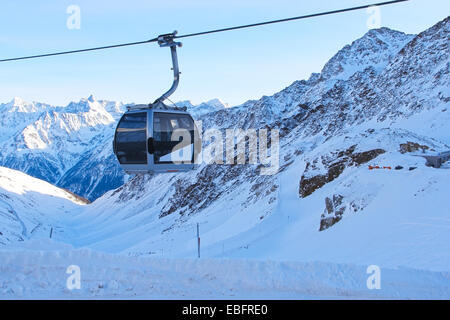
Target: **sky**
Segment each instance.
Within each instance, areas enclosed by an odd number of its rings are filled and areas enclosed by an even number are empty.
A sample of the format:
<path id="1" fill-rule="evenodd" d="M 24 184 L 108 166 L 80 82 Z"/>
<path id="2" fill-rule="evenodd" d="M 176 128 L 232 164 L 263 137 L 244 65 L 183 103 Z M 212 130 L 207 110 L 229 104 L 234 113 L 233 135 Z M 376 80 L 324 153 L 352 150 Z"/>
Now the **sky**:
<path id="1" fill-rule="evenodd" d="M 325 63 L 340 49 L 363 35 L 376 25 L 417 34 L 450 15 L 450 0 L 412 0 L 408 2 L 381 7 L 378 21 L 372 12 L 363 10 L 254 28 L 183 39 L 183 47 L 178 49 L 181 78 L 179 88 L 172 97 L 173 101 L 190 100 L 195 104 L 217 98 L 234 106 L 251 99 L 258 99 L 264 95 L 271 95 L 290 85 L 295 80 L 307 79 L 314 72 L 320 72 Z M 307 14 L 383 1 L 329 0 L 306 1 L 292 0 L 173 0 L 169 1 L 63 0 L 32 0 L 10 1 L 2 0 L 0 4 L 0 59 L 12 57 L 146 40 L 176 30 L 182 34 Z M 172 80 L 170 50 L 154 43 L 137 46 L 24 61 L 0 63 L 0 103 L 9 101 L 16 96 L 26 100 L 62 105 L 85 98 L 92 94 L 98 99 L 140 103 L 152 102 L 170 87 Z M 71 9 L 73 6 L 79 9 L 79 20 Z"/>

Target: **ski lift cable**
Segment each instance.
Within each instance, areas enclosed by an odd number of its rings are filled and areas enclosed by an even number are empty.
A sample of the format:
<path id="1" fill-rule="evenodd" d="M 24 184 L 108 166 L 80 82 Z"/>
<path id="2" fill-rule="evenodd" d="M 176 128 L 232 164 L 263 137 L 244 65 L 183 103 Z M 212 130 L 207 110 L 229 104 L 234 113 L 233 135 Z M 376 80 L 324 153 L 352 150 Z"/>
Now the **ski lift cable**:
<path id="1" fill-rule="evenodd" d="M 410 1 L 408 0 L 394 0 L 373 4 L 365 5 L 354 7 L 324 12 L 305 15 L 294 17 L 276 20 L 268 21 L 257 23 L 226 28 L 207 31 L 177 36 L 173 38 L 184 38 L 203 35 L 240 29 L 255 27 L 272 24 L 285 22 L 304 19 L 312 18 L 320 16 L 330 15 L 335 14 L 364 9 L 371 7 L 375 7 L 388 5 L 403 2 Z"/>
<path id="2" fill-rule="evenodd" d="M 212 30 L 188 34 L 182 35 L 174 35 L 172 39 L 178 39 L 204 35 L 235 30 L 255 27 L 272 24 L 292 21 L 317 17 L 365 9 L 372 7 L 378 7 L 409 1 L 411 0 L 393 0 L 378 3 L 370 4 L 347 8 L 311 14 L 276 20 L 267 21 L 263 22 L 244 25 Z M 148 40 L 119 44 L 97 47 L 67 51 L 42 54 L 36 55 L 2 59 L 0 59 L 0 62 L 6 62 L 33 59 L 54 56 L 70 54 L 93 51 L 109 49 L 121 47 L 140 45 L 154 42 L 158 42 L 159 37 Z"/>
<path id="3" fill-rule="evenodd" d="M 0 60 L 0 62 L 4 62 L 22 60 L 32 59 L 39 58 L 54 56 L 70 54 L 85 52 L 92 51 L 109 49 L 121 47 L 138 45 L 157 41 L 157 39 L 152 39 L 150 40 L 127 43 L 111 45 L 99 47 L 90 48 L 73 50 L 69 51 L 51 53 L 43 54 L 28 56 L 12 58 L 4 59 Z"/>

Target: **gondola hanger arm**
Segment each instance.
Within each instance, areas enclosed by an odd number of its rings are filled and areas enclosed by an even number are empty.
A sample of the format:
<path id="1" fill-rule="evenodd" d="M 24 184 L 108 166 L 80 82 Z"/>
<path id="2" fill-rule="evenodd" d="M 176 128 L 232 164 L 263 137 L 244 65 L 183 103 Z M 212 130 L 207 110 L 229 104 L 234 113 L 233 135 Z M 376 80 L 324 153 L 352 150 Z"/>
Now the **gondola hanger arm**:
<path id="1" fill-rule="evenodd" d="M 172 85 L 169 90 L 151 104 L 149 104 L 149 107 L 152 107 L 158 104 L 162 104 L 168 97 L 174 93 L 178 86 L 179 82 L 179 77 L 180 73 L 179 69 L 177 53 L 176 48 L 182 46 L 182 43 L 174 41 L 175 37 L 176 37 L 177 31 L 172 32 L 174 33 L 164 34 L 157 37 L 157 41 L 160 47 L 169 47 L 171 51 L 172 64 L 172 68 L 174 76 L 174 79 Z"/>

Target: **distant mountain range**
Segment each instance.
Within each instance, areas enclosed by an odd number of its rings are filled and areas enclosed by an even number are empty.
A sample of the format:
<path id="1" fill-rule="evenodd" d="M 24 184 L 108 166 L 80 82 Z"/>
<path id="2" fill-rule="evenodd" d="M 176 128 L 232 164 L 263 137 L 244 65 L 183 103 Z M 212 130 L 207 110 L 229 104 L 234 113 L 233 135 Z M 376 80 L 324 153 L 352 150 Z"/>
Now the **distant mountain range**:
<path id="1" fill-rule="evenodd" d="M 116 123 L 127 107 L 122 103 L 101 100 L 97 100 L 92 96 L 77 102 L 72 102 L 65 107 L 54 106 L 36 102 L 29 103 L 20 98 L 14 98 L 10 103 L 0 104 L 0 166 L 16 169 L 59 186 L 65 188 L 90 200 L 94 200 L 109 190 L 116 188 L 123 184 L 125 176 L 112 152 L 112 140 Z M 187 100 L 176 105 L 185 106 L 197 117 L 226 107 L 216 99 L 196 106 Z"/>

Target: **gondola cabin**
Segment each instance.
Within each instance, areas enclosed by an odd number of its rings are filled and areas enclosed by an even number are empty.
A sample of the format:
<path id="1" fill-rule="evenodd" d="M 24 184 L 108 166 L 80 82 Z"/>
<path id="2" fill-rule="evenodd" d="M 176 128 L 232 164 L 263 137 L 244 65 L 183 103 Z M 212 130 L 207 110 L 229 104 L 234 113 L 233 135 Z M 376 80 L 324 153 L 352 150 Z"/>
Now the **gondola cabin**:
<path id="1" fill-rule="evenodd" d="M 199 147 L 199 136 L 193 119 L 185 108 L 173 108 L 160 103 L 156 106 L 138 105 L 128 108 L 118 123 L 115 133 L 113 144 L 114 152 L 122 168 L 128 173 L 158 173 L 188 171 L 194 169 Z"/>

